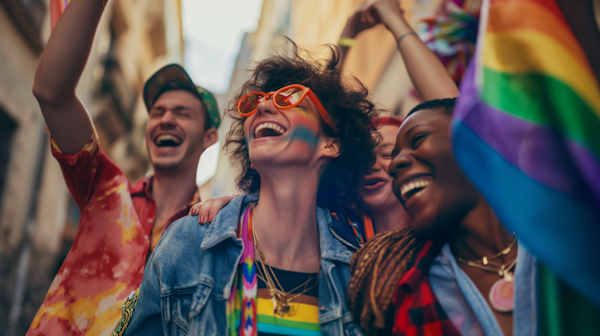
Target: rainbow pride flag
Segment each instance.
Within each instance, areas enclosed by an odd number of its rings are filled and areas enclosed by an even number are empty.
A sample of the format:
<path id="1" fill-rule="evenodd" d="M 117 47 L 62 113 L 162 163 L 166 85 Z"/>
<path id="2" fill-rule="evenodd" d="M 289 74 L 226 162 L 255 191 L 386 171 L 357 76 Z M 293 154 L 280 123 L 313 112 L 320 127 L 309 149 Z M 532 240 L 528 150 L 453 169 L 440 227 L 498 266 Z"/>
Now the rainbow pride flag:
<path id="1" fill-rule="evenodd" d="M 456 159 L 508 228 L 515 231 L 521 242 L 544 264 L 563 281 L 600 308 L 600 87 L 586 56 L 554 0 L 484 0 L 476 53 L 461 84 L 461 96 L 455 109 L 453 124 L 453 143 Z"/>
<path id="2" fill-rule="evenodd" d="M 71 0 L 50 0 L 50 10 L 51 24 L 51 28 L 53 29 L 56 23 L 64 11 Z"/>

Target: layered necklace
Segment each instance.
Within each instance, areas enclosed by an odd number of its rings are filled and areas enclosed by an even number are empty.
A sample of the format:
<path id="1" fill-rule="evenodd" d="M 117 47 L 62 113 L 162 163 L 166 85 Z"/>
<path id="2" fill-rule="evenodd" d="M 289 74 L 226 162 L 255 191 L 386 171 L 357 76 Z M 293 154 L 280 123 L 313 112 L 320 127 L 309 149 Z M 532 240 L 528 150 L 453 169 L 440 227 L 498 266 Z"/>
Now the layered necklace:
<path id="1" fill-rule="evenodd" d="M 314 288 L 318 285 L 319 277 L 319 272 L 316 276 L 310 275 L 307 280 L 289 291 L 285 291 L 275 274 L 261 248 L 256 231 L 256 222 L 253 217 L 251 221 L 255 224 L 252 227 L 253 240 L 254 245 L 259 255 L 260 261 L 260 267 L 257 267 L 257 276 L 265 283 L 272 298 L 274 313 L 280 316 L 288 315 L 291 316 L 295 315 L 297 311 L 291 303 L 291 301 L 306 293 Z M 303 289 L 300 292 L 293 295 L 292 294 L 301 288 Z M 314 284 L 310 286 L 308 285 L 316 278 Z M 252 217 L 254 212 L 251 212 Z"/>
<path id="2" fill-rule="evenodd" d="M 460 263 L 487 271 L 497 273 L 500 279 L 495 282 L 491 288 L 488 297 L 492 308 L 501 313 L 508 313 L 513 311 L 514 307 L 514 272 L 512 271 L 516 264 L 519 257 L 517 257 L 503 264 L 491 261 L 509 254 L 516 243 L 517 239 L 515 235 L 514 241 L 509 246 L 498 253 L 489 257 L 485 256 L 481 259 L 475 260 L 467 260 L 459 257 L 455 257 L 456 261 Z"/>

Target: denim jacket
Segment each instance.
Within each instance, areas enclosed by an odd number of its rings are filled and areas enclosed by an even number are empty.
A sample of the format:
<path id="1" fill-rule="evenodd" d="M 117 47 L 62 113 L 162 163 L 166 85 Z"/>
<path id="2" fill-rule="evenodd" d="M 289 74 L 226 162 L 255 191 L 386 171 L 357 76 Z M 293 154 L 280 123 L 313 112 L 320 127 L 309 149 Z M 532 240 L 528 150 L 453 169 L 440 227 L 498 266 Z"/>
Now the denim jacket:
<path id="1" fill-rule="evenodd" d="M 211 224 L 199 225 L 197 216 L 187 216 L 175 222 L 166 230 L 147 263 L 140 291 L 138 302 L 124 335 L 228 335 L 227 306 L 235 273 L 243 251 L 243 242 L 237 236 L 240 215 L 246 205 L 257 200 L 257 195 L 243 195 L 236 198 L 219 212 Z M 349 263 L 353 253 L 341 242 L 333 236 L 329 227 L 332 218 L 327 210 L 317 207 L 317 220 L 320 242 L 321 255 L 319 293 L 319 321 L 323 335 L 362 335 L 360 328 L 354 321 L 346 304 L 346 294 L 350 276 Z"/>

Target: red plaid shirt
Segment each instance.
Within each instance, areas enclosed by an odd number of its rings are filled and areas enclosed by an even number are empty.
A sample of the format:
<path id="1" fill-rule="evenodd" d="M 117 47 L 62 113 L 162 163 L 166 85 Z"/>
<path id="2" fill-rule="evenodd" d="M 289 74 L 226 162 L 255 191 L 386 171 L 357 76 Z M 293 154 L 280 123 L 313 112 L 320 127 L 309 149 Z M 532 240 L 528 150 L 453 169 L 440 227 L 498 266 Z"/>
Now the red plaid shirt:
<path id="1" fill-rule="evenodd" d="M 440 252 L 443 244 L 427 240 L 419 252 L 411 268 L 404 274 L 399 282 L 397 291 L 393 299 L 393 303 L 395 308 L 393 330 L 393 335 L 398 336 L 436 336 L 440 335 L 449 336 L 460 335 L 458 330 L 447 316 L 435 295 L 430 285 L 429 278 L 429 270 L 434 259 Z"/>

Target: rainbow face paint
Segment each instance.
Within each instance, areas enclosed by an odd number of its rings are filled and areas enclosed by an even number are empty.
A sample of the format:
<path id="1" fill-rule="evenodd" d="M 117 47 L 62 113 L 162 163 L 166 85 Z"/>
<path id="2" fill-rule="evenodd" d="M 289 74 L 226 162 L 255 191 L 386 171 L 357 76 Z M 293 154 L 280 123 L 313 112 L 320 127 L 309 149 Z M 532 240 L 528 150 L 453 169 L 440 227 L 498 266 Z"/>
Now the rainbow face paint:
<path id="1" fill-rule="evenodd" d="M 319 129 L 320 117 L 313 106 L 307 101 L 294 108 L 285 110 L 281 110 L 277 109 L 278 113 L 248 118 L 245 125 L 246 139 L 249 145 L 250 155 L 252 159 L 255 150 L 264 146 L 268 147 L 267 151 L 274 153 L 281 150 L 292 153 L 298 158 L 308 155 L 313 153 L 320 141 L 319 134 Z M 272 104 L 269 108 L 276 109 Z M 283 155 L 284 151 L 279 154 Z"/>
<path id="2" fill-rule="evenodd" d="M 318 132 L 319 134 L 319 122 L 317 114 L 312 112 L 312 114 L 303 108 L 296 108 L 287 115 L 290 122 L 290 128 L 285 136 L 289 142 L 298 142 L 306 147 L 306 151 L 311 151 L 315 149 L 319 142 Z"/>

